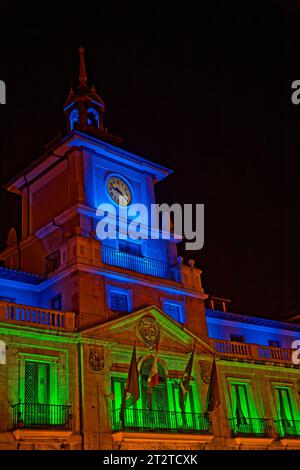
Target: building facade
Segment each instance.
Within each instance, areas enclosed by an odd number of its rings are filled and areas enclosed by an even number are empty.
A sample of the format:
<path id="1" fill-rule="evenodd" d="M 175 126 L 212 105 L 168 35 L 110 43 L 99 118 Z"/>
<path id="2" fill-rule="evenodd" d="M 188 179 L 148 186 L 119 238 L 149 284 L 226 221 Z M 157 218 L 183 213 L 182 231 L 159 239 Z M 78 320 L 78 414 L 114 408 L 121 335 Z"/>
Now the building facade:
<path id="1" fill-rule="evenodd" d="M 200 270 L 193 261 L 177 257 L 177 239 L 172 239 L 101 240 L 97 237 L 98 205 L 117 203 L 118 193 L 130 203 L 142 203 L 149 208 L 155 202 L 154 185 L 171 173 L 168 169 L 120 148 L 121 139 L 107 132 L 102 121 L 106 106 L 93 87 L 89 88 L 84 59 L 84 50 L 80 49 L 80 71 L 77 91 L 71 90 L 64 107 L 67 123 L 67 133 L 52 142 L 40 158 L 6 185 L 7 190 L 20 195 L 22 202 L 22 233 L 19 241 L 13 228 L 9 232 L 6 249 L 1 253 L 0 282 L 0 449 L 241 449 L 300 449 L 300 369 L 292 361 L 292 342 L 300 338 L 300 327 L 296 320 L 287 323 L 228 313 L 228 300 L 209 297 L 202 287 Z M 136 348 L 139 377 L 139 399 L 133 406 L 125 408 L 123 421 L 119 417 L 134 344 Z M 179 406 L 179 387 L 181 378 L 193 348 L 194 352 L 192 375 L 184 413 Z M 152 391 L 152 408 L 149 408 L 147 380 L 153 364 L 155 345 L 159 338 L 158 364 L 159 383 Z M 214 362 L 216 366 L 220 404 L 209 413 L 206 407 Z"/>

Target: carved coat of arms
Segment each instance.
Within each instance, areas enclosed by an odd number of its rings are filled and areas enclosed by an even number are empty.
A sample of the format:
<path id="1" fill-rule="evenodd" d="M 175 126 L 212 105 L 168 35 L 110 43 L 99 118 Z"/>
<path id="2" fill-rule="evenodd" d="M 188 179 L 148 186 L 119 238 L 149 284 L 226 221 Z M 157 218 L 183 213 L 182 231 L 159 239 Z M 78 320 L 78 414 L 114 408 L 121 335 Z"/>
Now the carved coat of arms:
<path id="1" fill-rule="evenodd" d="M 91 370 L 95 372 L 101 372 L 104 368 L 104 359 L 103 352 L 97 351 L 90 351 L 89 361 Z"/>
<path id="2" fill-rule="evenodd" d="M 141 318 L 137 326 L 137 331 L 138 335 L 146 346 L 147 346 L 151 349 L 153 349 L 157 342 L 159 341 L 160 337 L 160 328 L 155 318 L 148 316 Z"/>

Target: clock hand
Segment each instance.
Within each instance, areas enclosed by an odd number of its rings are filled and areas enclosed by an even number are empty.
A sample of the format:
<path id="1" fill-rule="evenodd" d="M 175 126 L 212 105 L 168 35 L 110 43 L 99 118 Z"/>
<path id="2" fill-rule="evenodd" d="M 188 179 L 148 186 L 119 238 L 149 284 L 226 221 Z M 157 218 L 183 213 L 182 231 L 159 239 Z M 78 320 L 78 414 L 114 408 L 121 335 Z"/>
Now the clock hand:
<path id="1" fill-rule="evenodd" d="M 113 188 L 114 190 L 118 192 L 124 197 L 123 193 L 118 189 L 120 188 L 114 187 Z"/>

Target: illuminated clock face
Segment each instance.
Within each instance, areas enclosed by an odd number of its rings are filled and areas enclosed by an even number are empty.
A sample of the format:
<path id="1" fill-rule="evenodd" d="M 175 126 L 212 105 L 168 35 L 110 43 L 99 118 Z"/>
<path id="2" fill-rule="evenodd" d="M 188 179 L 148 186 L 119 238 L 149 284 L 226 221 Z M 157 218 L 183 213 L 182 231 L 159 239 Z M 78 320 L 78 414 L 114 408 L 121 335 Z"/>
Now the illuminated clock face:
<path id="1" fill-rule="evenodd" d="M 117 176 L 111 176 L 107 181 L 107 190 L 110 196 L 113 200 L 115 202 L 119 205 L 123 206 L 127 206 L 130 204 L 132 197 L 131 192 L 126 182 L 121 178 Z"/>

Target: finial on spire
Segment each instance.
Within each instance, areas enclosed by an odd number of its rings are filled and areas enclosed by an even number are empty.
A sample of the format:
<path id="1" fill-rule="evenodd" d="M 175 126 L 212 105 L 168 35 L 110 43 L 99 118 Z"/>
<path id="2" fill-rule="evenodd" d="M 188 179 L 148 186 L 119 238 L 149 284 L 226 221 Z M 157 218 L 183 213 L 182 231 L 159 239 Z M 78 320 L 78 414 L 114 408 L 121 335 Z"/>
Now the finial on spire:
<path id="1" fill-rule="evenodd" d="M 86 87 L 87 85 L 87 75 L 84 56 L 85 50 L 83 47 L 80 47 L 78 51 L 80 56 L 80 61 L 79 80 L 79 87 Z"/>

